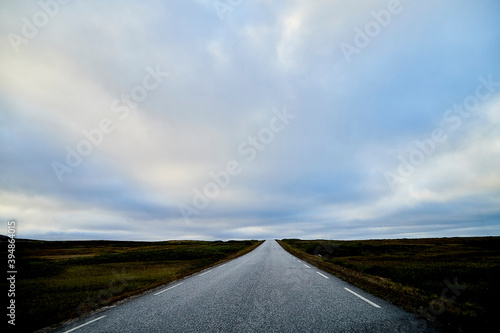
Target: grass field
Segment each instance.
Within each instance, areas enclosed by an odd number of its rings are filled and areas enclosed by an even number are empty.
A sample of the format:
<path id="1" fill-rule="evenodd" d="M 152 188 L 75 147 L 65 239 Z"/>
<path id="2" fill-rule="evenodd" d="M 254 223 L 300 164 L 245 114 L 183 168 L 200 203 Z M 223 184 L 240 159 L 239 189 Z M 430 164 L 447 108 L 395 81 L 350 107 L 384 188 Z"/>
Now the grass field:
<path id="1" fill-rule="evenodd" d="M 40 329 L 103 307 L 125 298 L 162 285 L 191 274 L 210 266 L 246 253 L 261 243 L 257 241 L 218 241 L 214 242 L 198 241 L 136 242 L 101 241 L 59 241 L 55 242 L 22 240 L 16 240 L 16 262 L 17 266 L 16 297 L 17 310 L 16 317 L 16 330 L 26 332 Z M 6 249 L 5 239 L 2 239 L 2 248 Z"/>
<path id="2" fill-rule="evenodd" d="M 496 316 L 500 311 L 498 303 L 500 299 L 500 237 L 480 237 L 476 238 L 447 238 L 347 241 L 285 239 L 279 242 L 284 248 L 293 254 L 365 290 L 389 301 L 407 310 L 420 315 L 450 331 L 457 332 L 485 332 L 496 325 Z"/>

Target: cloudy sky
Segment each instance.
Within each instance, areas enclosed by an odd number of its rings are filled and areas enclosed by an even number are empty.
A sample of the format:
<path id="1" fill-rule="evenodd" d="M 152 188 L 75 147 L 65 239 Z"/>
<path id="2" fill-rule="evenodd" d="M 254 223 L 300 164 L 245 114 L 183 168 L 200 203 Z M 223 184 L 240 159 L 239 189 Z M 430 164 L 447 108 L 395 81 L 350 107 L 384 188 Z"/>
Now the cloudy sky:
<path id="1" fill-rule="evenodd" d="M 7 0 L 0 3 L 0 220 L 18 220 L 18 237 L 53 240 L 86 239 L 151 240 L 181 239 L 318 238 L 343 239 L 500 235 L 500 3 L 496 1 L 325 0 L 309 1 L 220 0 L 125 1 L 21 1 Z"/>

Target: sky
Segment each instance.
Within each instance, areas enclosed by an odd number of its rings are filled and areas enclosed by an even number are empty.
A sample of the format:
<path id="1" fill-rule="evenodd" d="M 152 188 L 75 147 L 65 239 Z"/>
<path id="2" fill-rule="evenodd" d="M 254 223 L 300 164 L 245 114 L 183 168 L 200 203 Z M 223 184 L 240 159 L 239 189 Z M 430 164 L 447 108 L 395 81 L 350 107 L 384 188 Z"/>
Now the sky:
<path id="1" fill-rule="evenodd" d="M 81 240 L 85 239 L 140 240 L 198 239 L 209 240 L 288 238 L 317 239 L 352 239 L 487 236 L 500 236 L 500 7 L 499 1 L 429 0 L 278 1 L 248 0 L 93 1 L 63 0 L 20 1 L 8 0 L 0 2 L 0 220 L 5 221 L 4 235 L 9 220 L 17 221 L 17 237 L 48 240 Z"/>

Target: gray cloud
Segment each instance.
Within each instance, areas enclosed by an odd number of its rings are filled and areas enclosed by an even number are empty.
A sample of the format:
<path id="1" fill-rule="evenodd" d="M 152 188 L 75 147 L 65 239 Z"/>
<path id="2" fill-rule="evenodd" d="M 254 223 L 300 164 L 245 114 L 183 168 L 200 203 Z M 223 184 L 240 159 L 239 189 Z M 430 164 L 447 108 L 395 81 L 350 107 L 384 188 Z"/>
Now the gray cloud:
<path id="1" fill-rule="evenodd" d="M 358 1 L 349 5 L 326 1 L 274 3 L 245 1 L 220 20 L 209 0 L 186 2 L 74 1 L 62 6 L 32 38 L 23 37 L 23 16 L 30 20 L 40 8 L 36 1 L 0 4 L 0 30 L 4 37 L 0 50 L 0 217 L 5 220 L 15 218 L 20 222 L 19 236 L 47 239 L 124 239 L 153 240 L 182 238 L 217 239 L 287 237 L 316 238 L 376 238 L 483 235 L 498 234 L 500 175 L 497 171 L 500 135 L 498 129 L 499 87 L 493 84 L 491 93 L 470 116 L 461 118 L 460 128 L 447 132 L 447 139 L 391 191 L 383 174 L 397 171 L 401 160 L 419 148 L 414 141 L 426 139 L 447 120 L 445 112 L 475 93 L 479 76 L 500 82 L 500 69 L 495 47 L 499 39 L 496 3 L 470 4 L 464 1 L 439 3 L 401 1 L 402 10 L 347 62 L 340 46 L 343 42 L 355 45 L 357 29 L 365 29 L 376 13 L 387 9 L 387 1 Z M 242 170 L 201 209 L 186 221 L 178 204 L 193 205 L 194 194 L 215 180 L 209 174 L 223 172 L 231 160 L 237 161 Z M 78 151 L 106 118 L 114 125 L 74 167 L 68 164 L 68 149 Z M 296 117 L 269 138 L 272 116 L 285 109 Z M 167 74 L 140 100 L 130 100 L 150 79 L 152 69 Z M 25 38 L 16 54 L 11 42 L 13 33 Z M 55 161 L 72 169 L 58 177 L 53 167 Z"/>

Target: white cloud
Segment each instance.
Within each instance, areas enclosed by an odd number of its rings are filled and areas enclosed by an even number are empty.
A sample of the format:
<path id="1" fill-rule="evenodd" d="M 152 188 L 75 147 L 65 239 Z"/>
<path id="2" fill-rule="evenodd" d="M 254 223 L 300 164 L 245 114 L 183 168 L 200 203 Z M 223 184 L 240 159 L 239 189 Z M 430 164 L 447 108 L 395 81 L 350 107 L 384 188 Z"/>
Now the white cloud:
<path id="1" fill-rule="evenodd" d="M 417 7 L 404 2 L 405 10 L 349 65 L 341 54 L 339 43 L 353 41 L 355 29 L 373 19 L 371 11 L 387 8 L 388 1 L 241 2 L 222 22 L 209 1 L 188 2 L 71 2 L 16 55 L 9 46 L 0 48 L 0 110 L 2 137 L 9 145 L 0 146 L 5 162 L 1 165 L 2 217 L 17 217 L 30 235 L 42 234 L 108 237 L 113 229 L 119 237 L 149 239 L 184 237 L 212 238 L 252 237 L 315 237 L 341 235 L 354 238 L 357 233 L 416 235 L 451 232 L 483 232 L 471 225 L 431 229 L 427 221 L 432 218 L 453 219 L 428 210 L 428 205 L 455 206 L 465 216 L 472 216 L 475 207 L 493 216 L 498 213 L 500 145 L 498 100 L 490 100 L 455 133 L 393 195 L 385 185 L 381 174 L 390 168 L 396 154 L 413 148 L 413 138 L 423 137 L 443 111 L 442 107 L 460 99 L 484 72 L 499 76 L 498 60 L 490 55 L 466 50 L 481 50 L 491 44 L 495 27 L 484 26 L 481 17 L 491 11 L 462 4 L 446 15 L 447 28 L 434 35 L 441 22 L 434 3 L 424 2 Z M 230 159 L 242 162 L 243 171 L 187 226 L 175 204 L 191 201 L 194 187 L 201 188 L 210 180 L 209 172 L 222 170 Z M 64 162 L 67 146 L 74 147 L 85 138 L 81 131 L 96 128 L 105 116 L 112 119 L 116 128 L 59 184 L 50 165 L 53 160 Z M 238 151 L 239 144 L 268 125 L 272 109 L 285 107 L 299 116 L 248 164 Z M 110 103 L 141 83 L 148 67 L 158 67 L 171 74 L 124 120 L 110 110 Z M 2 4 L 0 32 L 19 31 L 22 15 L 30 15 L 33 8 L 19 3 Z M 396 228 L 391 222 L 412 210 L 421 216 Z M 468 28 L 472 35 L 454 34 L 468 16 Z M 431 68 L 443 63 L 450 58 L 455 67 Z M 136 219 L 148 225 L 148 231 L 140 231 Z M 464 200 L 472 202 L 469 207 L 459 207 Z M 448 49 L 465 46 L 462 53 Z"/>

